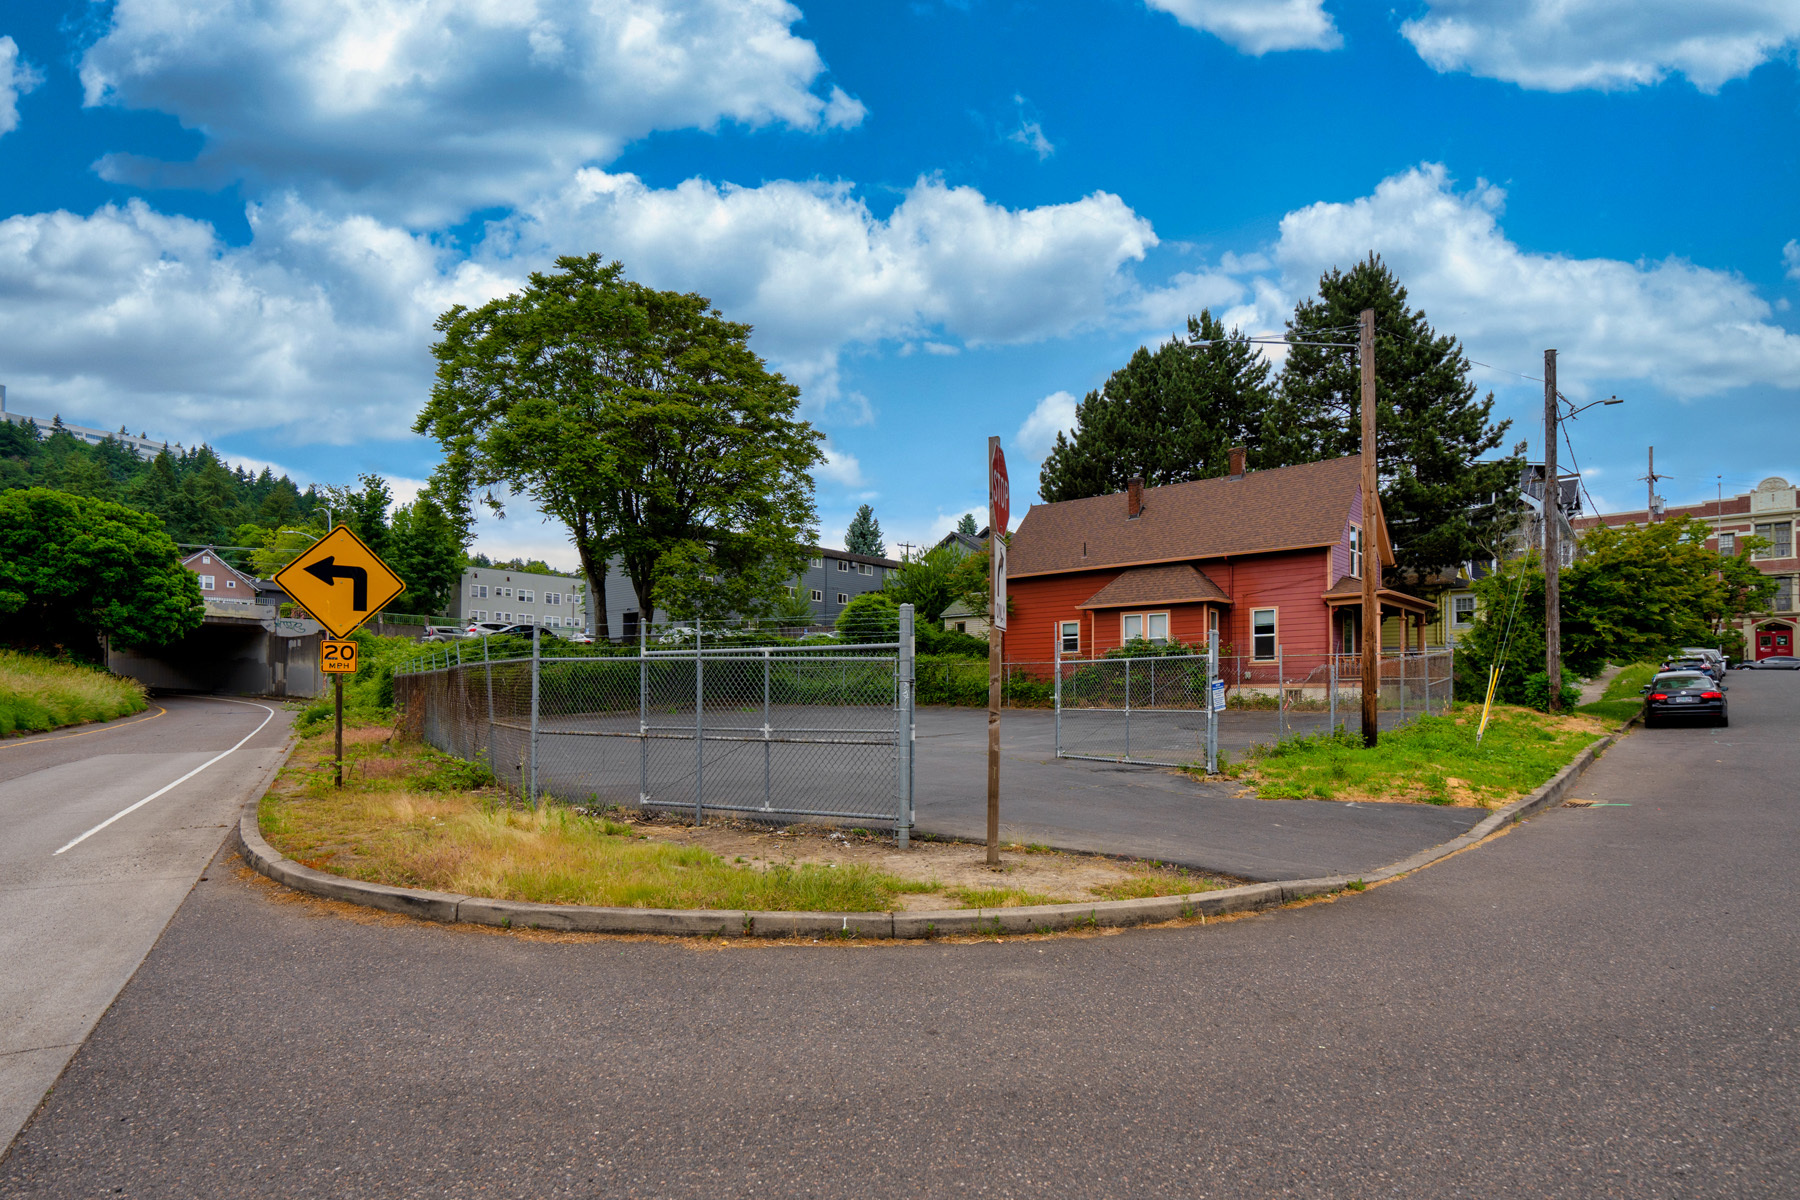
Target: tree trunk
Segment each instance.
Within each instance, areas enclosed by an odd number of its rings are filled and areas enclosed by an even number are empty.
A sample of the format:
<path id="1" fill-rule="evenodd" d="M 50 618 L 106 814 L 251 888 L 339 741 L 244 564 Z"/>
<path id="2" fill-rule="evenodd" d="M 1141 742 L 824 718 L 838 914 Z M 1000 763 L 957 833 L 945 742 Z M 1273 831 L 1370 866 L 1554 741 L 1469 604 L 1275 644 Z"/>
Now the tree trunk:
<path id="1" fill-rule="evenodd" d="M 588 585 L 588 599 L 589 611 L 594 614 L 594 629 L 596 640 L 611 641 L 610 623 L 605 591 L 607 563 L 604 557 L 599 557 L 597 565 L 588 528 L 577 528 L 576 545 L 584 576 Z"/>

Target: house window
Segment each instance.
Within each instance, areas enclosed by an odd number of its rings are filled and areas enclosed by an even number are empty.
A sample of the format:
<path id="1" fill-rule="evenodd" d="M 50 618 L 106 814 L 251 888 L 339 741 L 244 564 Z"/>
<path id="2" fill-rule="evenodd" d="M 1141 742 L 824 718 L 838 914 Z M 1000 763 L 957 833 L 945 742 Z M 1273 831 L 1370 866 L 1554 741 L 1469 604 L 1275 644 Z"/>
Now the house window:
<path id="1" fill-rule="evenodd" d="M 472 583 L 470 586 L 469 595 L 472 598 L 479 598 L 482 594 L 480 586 Z"/>
<path id="2" fill-rule="evenodd" d="M 1075 654 L 1080 652 L 1079 621 L 1065 621 L 1059 623 L 1059 629 L 1060 649 L 1063 654 Z"/>
<path id="3" fill-rule="evenodd" d="M 956 624 L 956 631 L 960 633 L 966 633 L 966 622 L 962 621 L 958 621 Z"/>
<path id="4" fill-rule="evenodd" d="M 1735 532 L 1721 532 L 1718 537 L 1718 550 L 1721 555 L 1730 556 L 1736 553 Z"/>
<path id="5" fill-rule="evenodd" d="M 1208 643 L 1213 644 L 1217 642 L 1218 638 L 1220 616 L 1217 608 L 1208 608 Z"/>
<path id="6" fill-rule="evenodd" d="M 810 594 L 810 599 L 814 602 L 823 602 L 823 591 L 820 589 L 811 589 Z"/>
<path id="7" fill-rule="evenodd" d="M 1159 644 L 1166 643 L 1168 639 L 1168 613 L 1126 614 L 1121 617 L 1121 633 L 1122 641 L 1146 640 Z"/>
<path id="8" fill-rule="evenodd" d="M 1461 629 L 1471 626 L 1475 615 L 1476 607 L 1476 598 L 1470 594 L 1466 596 L 1456 596 L 1452 598 L 1452 623 L 1455 628 Z"/>
<path id="9" fill-rule="evenodd" d="M 533 623 L 535 619 L 533 614 L 529 613 L 522 613 L 519 617 L 519 623 Z"/>
<path id="10" fill-rule="evenodd" d="M 560 605 L 561 601 L 561 594 L 556 592 L 547 592 L 544 598 L 545 603 L 551 605 Z"/>
<path id="11" fill-rule="evenodd" d="M 1795 578 L 1791 576 L 1777 577 L 1777 586 L 1774 597 L 1771 603 L 1771 612 L 1789 612 L 1795 608 Z"/>
<path id="12" fill-rule="evenodd" d="M 211 565 L 212 560 L 209 555 L 202 555 L 202 565 Z"/>
<path id="13" fill-rule="evenodd" d="M 201 590 L 205 591 L 214 590 L 215 576 L 203 574 L 198 576 Z"/>
<path id="14" fill-rule="evenodd" d="M 1251 616 L 1252 650 L 1254 660 L 1272 660 L 1276 657 L 1277 647 L 1277 609 L 1273 608 L 1252 609 Z"/>
<path id="15" fill-rule="evenodd" d="M 848 593 L 840 592 L 837 595 L 837 603 L 840 605 L 846 605 L 849 601 Z"/>
<path id="16" fill-rule="evenodd" d="M 859 563 L 858 568 L 859 573 L 865 575 L 873 575 L 873 564 Z"/>
<path id="17" fill-rule="evenodd" d="M 1360 615 L 1353 611 L 1344 613 L 1342 621 L 1341 653 L 1351 655 L 1358 653 L 1360 622 Z"/>
<path id="18" fill-rule="evenodd" d="M 226 587 L 229 589 L 235 589 L 236 585 L 235 580 L 227 579 L 226 582 Z"/>
<path id="19" fill-rule="evenodd" d="M 533 592 L 528 589 L 521 589 L 518 595 L 518 599 L 522 602 L 532 602 L 534 598 Z"/>
<path id="20" fill-rule="evenodd" d="M 822 557 L 813 557 L 810 561 L 810 566 L 813 568 L 822 568 L 824 564 L 824 561 Z"/>
<path id="21" fill-rule="evenodd" d="M 837 561 L 837 569 L 841 572 L 849 572 L 851 564 L 848 560 L 841 559 Z"/>
<path id="22" fill-rule="evenodd" d="M 1792 556 L 1792 523 L 1787 521 L 1759 524 L 1754 526 L 1756 535 L 1765 539 L 1770 543 L 1770 547 L 1757 553 L 1756 558 L 1786 558 Z"/>
<path id="23" fill-rule="evenodd" d="M 1350 529 L 1350 563 L 1349 574 L 1354 577 L 1361 578 L 1363 571 L 1364 552 L 1363 539 L 1363 531 L 1360 526 L 1352 525 Z"/>

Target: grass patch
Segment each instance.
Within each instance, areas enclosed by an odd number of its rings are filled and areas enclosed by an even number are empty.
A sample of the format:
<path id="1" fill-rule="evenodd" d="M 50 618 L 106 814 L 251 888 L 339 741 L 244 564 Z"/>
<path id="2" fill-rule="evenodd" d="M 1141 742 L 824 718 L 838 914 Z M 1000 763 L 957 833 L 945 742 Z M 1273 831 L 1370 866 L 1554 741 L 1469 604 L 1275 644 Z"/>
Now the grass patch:
<path id="1" fill-rule="evenodd" d="M 1577 711 L 1613 723 L 1621 723 L 1639 714 L 1642 708 L 1642 702 L 1639 698 L 1629 700 L 1602 700 L 1578 706 Z"/>
<path id="2" fill-rule="evenodd" d="M 671 845 L 641 838 L 629 826 L 549 801 L 536 810 L 517 808 L 477 765 L 462 763 L 421 745 L 396 745 L 375 727 L 346 731 L 346 788 L 331 787 L 329 734 L 306 735 L 277 785 L 260 806 L 259 823 L 265 837 L 284 854 L 318 870 L 379 883 L 533 902 L 652 908 L 713 908 L 782 911 L 880 911 L 890 909 L 899 893 L 936 891 L 940 885 L 900 879 L 865 866 L 777 865 L 764 870 L 738 866 L 701 847 Z"/>
<path id="3" fill-rule="evenodd" d="M 1474 743 L 1481 706 L 1458 704 L 1449 716 L 1419 718 L 1403 728 L 1383 732 L 1375 750 L 1364 749 L 1360 737 L 1341 730 L 1335 735 L 1289 739 L 1253 755 L 1240 777 L 1254 786 L 1258 798 L 1291 798 L 1395 800 L 1488 807 L 1523 794 L 1547 781 L 1607 728 L 1593 718 L 1582 715 L 1550 715 L 1508 705 L 1497 705 L 1482 745 Z"/>
<path id="4" fill-rule="evenodd" d="M 1109 900 L 1141 899 L 1195 893 L 1231 886 L 1202 876 L 1191 875 L 1185 868 L 1177 868 L 1172 871 L 1153 871 L 1140 874 L 1116 883 L 1096 885 L 1088 889 L 1094 896 Z"/>
<path id="5" fill-rule="evenodd" d="M 998 908 L 1032 906 L 1063 903 L 1068 902 L 1068 898 L 1010 888 L 998 887 L 982 888 L 961 887 L 950 889 L 947 894 L 958 901 L 964 908 Z"/>
<path id="6" fill-rule="evenodd" d="M 1614 723 L 1619 723 L 1639 714 L 1642 708 L 1642 690 L 1651 680 L 1660 668 L 1655 663 L 1637 663 L 1625 666 L 1607 685 L 1600 700 L 1578 706 L 1577 711 Z"/>
<path id="7" fill-rule="evenodd" d="M 115 676 L 97 667 L 0 649 L 0 737 L 48 730 L 91 721 L 104 721 L 143 711 L 147 706 L 146 691 L 138 681 Z"/>

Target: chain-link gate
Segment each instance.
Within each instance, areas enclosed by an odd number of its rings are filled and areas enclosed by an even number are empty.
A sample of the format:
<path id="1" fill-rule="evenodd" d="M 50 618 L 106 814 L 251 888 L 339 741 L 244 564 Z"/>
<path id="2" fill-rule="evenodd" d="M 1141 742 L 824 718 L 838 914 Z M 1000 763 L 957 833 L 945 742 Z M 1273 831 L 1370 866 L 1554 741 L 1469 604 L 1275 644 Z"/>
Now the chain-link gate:
<path id="1" fill-rule="evenodd" d="M 1181 655 L 1065 660 L 1059 654 L 1055 662 L 1056 757 L 1177 766 L 1205 763 L 1210 771 L 1216 767 L 1216 726 L 1210 701 L 1213 670 L 1206 655 Z"/>
<path id="2" fill-rule="evenodd" d="M 403 717 L 425 741 L 457 757 L 486 761 L 499 779 L 532 800 L 544 795 L 574 803 L 689 812 L 699 822 L 709 810 L 773 818 L 830 818 L 893 826 L 905 844 L 913 816 L 914 653 L 911 606 L 902 606 L 898 640 L 847 645 L 790 645 L 652 648 L 642 644 L 635 653 L 470 661 L 395 676 Z"/>

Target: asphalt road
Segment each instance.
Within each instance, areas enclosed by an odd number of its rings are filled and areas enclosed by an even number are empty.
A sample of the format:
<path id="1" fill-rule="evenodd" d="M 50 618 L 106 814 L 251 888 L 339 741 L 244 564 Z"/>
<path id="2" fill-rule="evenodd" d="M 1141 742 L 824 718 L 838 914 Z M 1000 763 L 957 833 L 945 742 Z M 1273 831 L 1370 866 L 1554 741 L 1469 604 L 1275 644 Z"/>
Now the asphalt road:
<path id="1" fill-rule="evenodd" d="M 0 742 L 0 899 L 6 918 L 0 929 L 0 1145 L 10 1141 L 146 954 L 212 858 L 242 804 L 276 763 L 289 719 L 279 706 L 199 698 L 159 698 L 145 713 L 115 722 Z M 95 832 L 95 827 L 210 761 L 211 766 Z M 211 761 L 248 737 L 249 741 L 223 759 Z"/>
<path id="2" fill-rule="evenodd" d="M 1733 728 L 1655 730 L 1625 739 L 1588 772 L 1575 796 L 1604 805 L 1556 810 L 1412 877 L 1328 903 L 1204 926 L 967 945 L 782 946 L 557 939 L 346 917 L 218 868 L 208 873 L 0 1167 L 5 1196 L 326 1196 L 1777 1197 L 1800 1195 L 1800 1057 L 1795 990 L 1800 744 L 1793 731 L 1800 676 L 1733 676 Z"/>

